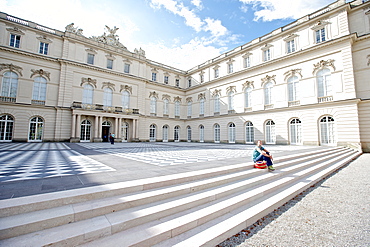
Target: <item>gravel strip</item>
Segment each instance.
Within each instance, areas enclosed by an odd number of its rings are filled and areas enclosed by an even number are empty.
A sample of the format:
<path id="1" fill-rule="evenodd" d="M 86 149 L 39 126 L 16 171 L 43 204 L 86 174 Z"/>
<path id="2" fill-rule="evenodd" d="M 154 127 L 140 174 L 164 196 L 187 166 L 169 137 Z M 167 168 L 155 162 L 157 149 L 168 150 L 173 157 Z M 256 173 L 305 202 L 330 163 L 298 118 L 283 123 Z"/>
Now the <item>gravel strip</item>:
<path id="1" fill-rule="evenodd" d="M 256 223 L 220 244 L 217 247 L 277 246 L 281 247 L 304 246 L 370 246 L 370 154 L 367 153 L 362 155 L 354 161 L 338 170 L 315 185 L 294 198 L 273 212 L 259 220 Z"/>

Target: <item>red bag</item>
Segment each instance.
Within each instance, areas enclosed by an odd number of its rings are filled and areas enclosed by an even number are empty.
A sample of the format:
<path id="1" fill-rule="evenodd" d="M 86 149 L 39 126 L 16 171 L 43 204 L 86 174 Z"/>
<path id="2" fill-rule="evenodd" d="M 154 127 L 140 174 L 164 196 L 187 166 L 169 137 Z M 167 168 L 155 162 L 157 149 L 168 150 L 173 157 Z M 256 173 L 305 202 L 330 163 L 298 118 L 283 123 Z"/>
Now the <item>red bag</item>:
<path id="1" fill-rule="evenodd" d="M 263 161 L 258 161 L 254 164 L 254 168 L 261 169 L 266 169 L 267 167 L 267 162 Z"/>

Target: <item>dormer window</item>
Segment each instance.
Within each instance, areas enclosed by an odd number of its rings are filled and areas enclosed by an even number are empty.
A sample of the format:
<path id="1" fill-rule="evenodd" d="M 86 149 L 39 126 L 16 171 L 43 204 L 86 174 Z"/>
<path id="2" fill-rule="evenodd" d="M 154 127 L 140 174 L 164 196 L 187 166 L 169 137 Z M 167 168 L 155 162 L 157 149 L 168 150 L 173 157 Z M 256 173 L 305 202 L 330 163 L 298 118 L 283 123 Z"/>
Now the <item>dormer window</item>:
<path id="1" fill-rule="evenodd" d="M 326 21 L 318 21 L 312 28 L 312 29 L 314 32 L 315 43 L 320 43 L 324 42 L 328 40 L 328 32 L 327 28 L 330 23 Z"/>

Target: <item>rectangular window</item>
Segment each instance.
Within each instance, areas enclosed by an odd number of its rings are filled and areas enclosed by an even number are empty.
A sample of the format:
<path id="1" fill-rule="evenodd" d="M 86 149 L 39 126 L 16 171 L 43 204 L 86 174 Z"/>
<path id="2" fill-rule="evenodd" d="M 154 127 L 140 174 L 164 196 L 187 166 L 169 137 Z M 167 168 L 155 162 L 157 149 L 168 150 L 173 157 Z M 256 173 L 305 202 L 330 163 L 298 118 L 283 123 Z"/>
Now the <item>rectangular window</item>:
<path id="1" fill-rule="evenodd" d="M 204 75 L 200 75 L 200 82 L 203 83 L 204 81 Z"/>
<path id="2" fill-rule="evenodd" d="M 93 65 L 94 63 L 94 56 L 96 55 L 88 53 L 87 58 L 87 63 Z"/>
<path id="3" fill-rule="evenodd" d="M 107 68 L 109 69 L 113 69 L 113 60 L 111 59 L 107 59 Z"/>
<path id="4" fill-rule="evenodd" d="M 18 35 L 11 34 L 10 39 L 10 46 L 12 47 L 19 48 L 20 46 L 20 41 L 21 37 L 22 36 Z"/>
<path id="5" fill-rule="evenodd" d="M 287 42 L 287 53 L 290 53 L 295 51 L 295 45 L 294 40 L 291 40 Z"/>
<path id="6" fill-rule="evenodd" d="M 164 76 L 164 83 L 167 84 L 168 84 L 169 80 L 169 77 L 168 76 Z"/>
<path id="7" fill-rule="evenodd" d="M 233 73 L 233 64 L 229 63 L 231 64 L 228 64 L 228 73 Z"/>
<path id="8" fill-rule="evenodd" d="M 250 61 L 250 57 L 249 56 L 245 58 L 245 68 L 249 68 L 251 66 Z"/>
<path id="9" fill-rule="evenodd" d="M 219 76 L 219 70 L 217 69 L 215 69 L 215 78 L 218 78 Z"/>
<path id="10" fill-rule="evenodd" d="M 154 73 L 153 71 L 152 76 L 152 81 L 157 81 L 157 73 Z"/>
<path id="11" fill-rule="evenodd" d="M 326 28 L 322 28 L 322 29 L 316 31 L 316 43 L 324 42 L 326 40 L 325 29 Z"/>
<path id="12" fill-rule="evenodd" d="M 264 61 L 268 61 L 272 58 L 271 57 L 270 49 L 265 50 L 263 51 Z"/>
<path id="13" fill-rule="evenodd" d="M 124 73 L 130 73 L 130 64 L 125 63 L 124 66 Z"/>
<path id="14" fill-rule="evenodd" d="M 176 79 L 175 81 L 176 87 L 180 87 L 180 83 L 179 79 Z"/>
<path id="15" fill-rule="evenodd" d="M 40 42 L 40 46 L 39 53 L 42 54 L 47 55 L 48 53 L 48 48 L 49 44 L 47 43 Z"/>
<path id="16" fill-rule="evenodd" d="M 191 87 L 192 86 L 192 82 L 191 79 L 188 79 L 188 87 Z"/>

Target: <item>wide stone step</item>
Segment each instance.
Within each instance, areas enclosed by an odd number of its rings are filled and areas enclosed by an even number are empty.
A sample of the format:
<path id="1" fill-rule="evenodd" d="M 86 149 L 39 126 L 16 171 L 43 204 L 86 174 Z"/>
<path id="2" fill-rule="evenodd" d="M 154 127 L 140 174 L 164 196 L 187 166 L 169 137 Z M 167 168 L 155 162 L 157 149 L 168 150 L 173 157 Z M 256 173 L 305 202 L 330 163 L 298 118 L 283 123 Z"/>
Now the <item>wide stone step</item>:
<path id="1" fill-rule="evenodd" d="M 213 200 L 217 194 L 217 198 L 244 189 L 248 186 L 252 186 L 266 181 L 272 178 L 271 174 L 262 174 L 260 170 L 248 168 L 245 171 L 232 173 L 181 185 L 158 189 L 121 196 L 106 198 L 75 204 L 67 205 L 60 207 L 38 211 L 2 218 L 2 223 L 0 226 L 0 239 L 9 238 L 65 224 L 119 211 L 132 207 L 170 198 L 177 196 L 191 193 L 239 180 L 244 181 L 209 192 L 213 196 L 206 196 L 197 200 L 190 198 L 187 200 L 193 203 L 188 203 L 188 207 L 194 205 L 197 201 L 201 202 L 205 200 Z M 279 164 L 279 168 L 299 162 L 302 168 L 304 164 L 309 165 L 312 163 L 301 163 L 303 161 L 315 158 L 319 161 L 325 158 L 323 153 L 315 154 L 310 153 L 298 158 L 293 161 L 283 162 Z M 338 149 L 338 154 L 345 151 L 345 149 Z M 178 205 L 178 207 L 183 209 L 184 205 Z M 170 212 L 162 210 L 162 214 Z M 246 180 L 246 179 L 253 176 L 252 179 Z M 294 167 L 289 170 L 293 171 Z M 156 217 L 163 217 L 159 215 Z"/>
<path id="2" fill-rule="evenodd" d="M 2 233 L 8 238 L 11 231 L 20 232 L 24 229 L 35 227 L 30 233 L 21 236 L 3 240 L 0 245 L 8 246 L 70 245 L 76 245 L 101 238 L 103 235 L 112 237 L 122 233 L 133 232 L 132 238 L 136 239 L 141 232 L 135 232 L 136 227 L 144 229 L 145 225 L 155 224 L 147 230 L 156 229 L 155 223 L 169 217 L 210 204 L 216 204 L 221 200 L 234 200 L 235 195 L 243 191 L 258 190 L 260 184 L 270 183 L 270 192 L 278 189 L 291 181 L 285 177 L 290 172 L 294 180 L 309 173 L 313 173 L 318 169 L 322 169 L 322 166 L 310 170 L 306 167 L 313 167 L 320 163 L 328 166 L 334 159 L 342 159 L 349 154 L 350 150 L 343 148 L 336 148 L 326 152 L 313 152 L 291 156 L 291 160 L 279 163 L 275 160 L 278 171 L 269 174 L 266 170 L 250 169 L 246 169 L 244 164 L 244 171 L 239 171 L 240 164 L 233 166 L 231 174 L 223 175 L 175 186 L 169 186 L 165 188 L 160 188 L 138 193 L 127 194 L 117 197 L 94 200 L 95 204 L 90 201 L 62 207 L 58 207 L 58 213 L 54 209 L 38 211 L 33 217 L 29 217 L 32 213 L 18 216 L 18 227 L 10 217 L 2 218 L 0 226 L 5 226 Z M 232 210 L 232 206 L 228 206 L 213 213 L 209 208 L 191 215 L 202 215 L 205 210 L 210 215 L 205 217 L 205 222 L 221 215 Z M 186 229 L 194 227 L 194 222 L 198 224 L 203 220 L 194 220 L 174 228 L 175 235 L 181 234 Z M 134 199 L 131 204 L 126 199 L 141 198 L 136 194 L 142 194 L 143 198 L 153 192 L 149 200 L 143 199 L 142 203 L 136 204 Z M 262 195 L 257 193 L 254 197 L 246 198 L 240 202 L 232 204 L 225 203 L 231 205 L 247 204 L 249 200 L 257 201 Z M 164 240 L 154 234 L 153 238 L 141 241 L 137 241 L 141 247 L 147 240 L 151 244 Z M 43 230 L 38 230 L 33 223 L 38 221 L 36 217 L 43 218 L 38 224 L 42 226 L 49 225 Z M 105 211 L 110 200 L 116 201 L 113 211 L 111 207 Z M 169 225 L 182 221 L 178 218 L 174 218 Z M 178 195 L 168 191 L 174 190 L 183 191 Z M 121 204 L 128 204 L 122 209 L 116 207 Z M 183 193 L 185 187 L 194 189 Z M 99 243 L 98 239 L 90 244 Z M 24 222 L 28 220 L 28 223 L 22 224 L 22 217 Z M 160 234 L 160 236 L 166 236 L 165 232 Z M 200 176 L 195 172 L 193 176 Z M 60 233 L 57 237 L 54 232 Z M 183 217 L 191 219 L 188 215 Z M 11 220 L 4 223 L 7 218 Z M 12 223 L 14 227 L 9 227 Z M 195 179 L 187 178 L 192 181 Z"/>

